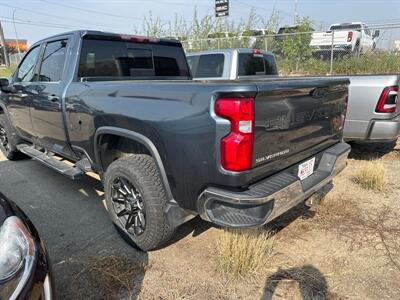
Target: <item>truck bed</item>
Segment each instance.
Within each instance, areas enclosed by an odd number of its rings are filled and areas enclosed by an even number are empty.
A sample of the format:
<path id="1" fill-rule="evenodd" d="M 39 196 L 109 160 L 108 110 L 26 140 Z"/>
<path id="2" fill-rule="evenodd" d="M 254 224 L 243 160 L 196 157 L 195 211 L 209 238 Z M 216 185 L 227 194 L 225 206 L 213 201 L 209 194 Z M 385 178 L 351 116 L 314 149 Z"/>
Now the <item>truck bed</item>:
<path id="1" fill-rule="evenodd" d="M 344 109 L 348 80 L 344 79 L 304 78 L 266 78 L 262 80 L 214 81 L 108 81 L 86 82 L 83 90 L 81 83 L 72 83 L 68 89 L 66 100 L 66 110 L 70 123 L 75 123 L 79 119 L 86 119 L 85 123 L 94 124 L 87 129 L 88 136 L 94 136 L 96 128 L 113 124 L 143 134 L 155 143 L 166 169 L 167 176 L 171 183 L 181 183 L 171 185 L 173 196 L 184 208 L 197 209 L 193 197 L 199 194 L 205 185 L 220 185 L 234 188 L 245 187 L 258 180 L 275 173 L 312 155 L 340 141 L 342 137 L 341 127 L 341 116 Z M 215 115 L 214 110 L 215 100 L 222 97 L 253 97 L 255 109 L 255 127 L 252 170 L 244 172 L 229 172 L 221 168 L 219 157 L 219 140 L 230 133 L 230 122 Z M 82 138 L 80 130 L 70 128 L 68 134 L 72 144 L 85 149 L 91 146 Z M 84 112 L 91 111 L 90 117 Z"/>

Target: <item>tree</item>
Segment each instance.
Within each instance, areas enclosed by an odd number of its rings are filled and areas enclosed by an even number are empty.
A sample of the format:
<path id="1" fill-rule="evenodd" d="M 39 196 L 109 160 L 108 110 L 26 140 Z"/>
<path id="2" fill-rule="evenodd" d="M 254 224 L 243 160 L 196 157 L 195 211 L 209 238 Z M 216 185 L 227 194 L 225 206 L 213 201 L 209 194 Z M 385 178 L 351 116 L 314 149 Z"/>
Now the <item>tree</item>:
<path id="1" fill-rule="evenodd" d="M 308 59 L 312 56 L 312 49 L 310 46 L 311 38 L 312 36 L 311 31 L 313 31 L 313 24 L 309 17 L 300 18 L 297 23 L 294 34 L 284 37 L 282 41 L 282 51 L 284 56 L 289 62 L 291 66 L 291 69 L 297 71 L 300 63 Z"/>

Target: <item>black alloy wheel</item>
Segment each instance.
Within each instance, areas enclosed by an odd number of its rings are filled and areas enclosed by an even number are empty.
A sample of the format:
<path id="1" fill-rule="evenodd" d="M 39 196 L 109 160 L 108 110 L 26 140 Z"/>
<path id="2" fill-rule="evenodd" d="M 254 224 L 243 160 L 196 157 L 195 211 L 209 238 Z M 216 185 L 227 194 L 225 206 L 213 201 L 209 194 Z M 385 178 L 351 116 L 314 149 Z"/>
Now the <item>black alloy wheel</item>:
<path id="1" fill-rule="evenodd" d="M 126 178 L 119 176 L 114 179 L 111 189 L 112 189 L 111 198 L 113 204 L 113 208 L 118 220 L 125 229 L 130 233 L 136 236 L 141 235 L 144 231 L 146 227 L 146 220 L 145 209 L 143 199 L 141 194 L 135 186 Z"/>

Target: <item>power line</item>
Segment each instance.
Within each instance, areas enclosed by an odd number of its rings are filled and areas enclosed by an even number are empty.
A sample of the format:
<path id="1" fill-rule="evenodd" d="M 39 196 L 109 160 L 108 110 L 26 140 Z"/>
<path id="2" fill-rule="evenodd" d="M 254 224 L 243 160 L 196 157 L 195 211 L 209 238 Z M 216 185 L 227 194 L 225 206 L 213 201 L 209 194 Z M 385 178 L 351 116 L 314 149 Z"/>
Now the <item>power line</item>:
<path id="1" fill-rule="evenodd" d="M 94 10 L 82 8 L 64 4 L 59 3 L 55 3 L 45 0 L 40 0 L 40 1 L 53 5 L 81 11 L 90 12 L 88 13 L 93 13 L 101 15 L 109 16 L 119 18 L 121 18 L 133 20 L 139 20 L 143 21 L 144 20 L 143 18 L 127 16 L 119 15 L 110 13 L 102 12 Z"/>
<path id="2" fill-rule="evenodd" d="M 70 26 L 66 25 L 57 24 L 53 23 L 44 23 L 40 22 L 28 21 L 15 20 L 15 23 L 18 24 L 29 25 L 41 27 L 48 27 L 64 29 L 78 29 L 79 27 Z M 1 17 L 3 23 L 8 23 L 12 24 L 14 21 L 12 20 L 7 18 Z"/>
<path id="3" fill-rule="evenodd" d="M 65 24 L 46 22 L 35 21 L 24 19 L 15 19 L 15 22 L 17 24 L 32 25 L 42 27 L 49 27 L 65 29 L 82 29 L 82 26 L 67 25 Z M 0 19 L 5 23 L 13 23 L 14 21 L 14 20 L 8 17 L 0 16 Z M 108 27 L 104 27 L 100 30 L 106 29 Z"/>
<path id="4" fill-rule="evenodd" d="M 84 24 L 81 20 L 73 18 L 63 16 L 59 16 L 46 13 L 42 12 L 40 12 L 24 8 L 18 7 L 12 5 L 1 3 L 0 4 L 2 6 L 3 6 L 24 11 L 25 11 L 43 16 L 46 16 L 54 18 L 61 19 L 70 20 L 75 22 L 79 22 L 83 24 Z M 95 26 L 100 28 L 104 27 L 103 25 L 91 23 L 86 23 L 86 25 Z"/>

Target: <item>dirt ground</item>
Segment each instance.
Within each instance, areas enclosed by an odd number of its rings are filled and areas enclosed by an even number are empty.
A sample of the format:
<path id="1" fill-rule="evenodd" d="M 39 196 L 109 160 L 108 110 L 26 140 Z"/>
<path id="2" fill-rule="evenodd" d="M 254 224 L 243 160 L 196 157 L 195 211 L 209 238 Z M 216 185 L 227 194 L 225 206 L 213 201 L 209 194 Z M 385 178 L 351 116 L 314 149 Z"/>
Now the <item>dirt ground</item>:
<path id="1" fill-rule="evenodd" d="M 78 249 L 69 257 L 64 252 L 53 259 L 55 272 L 63 280 L 56 280 L 56 290 L 61 299 L 275 299 L 400 299 L 400 225 L 399 220 L 400 196 L 400 142 L 394 150 L 387 152 L 377 152 L 375 147 L 356 146 L 353 150 L 346 169 L 334 181 L 335 187 L 315 212 L 300 206 L 279 218 L 264 229 L 274 233 L 273 255 L 265 264 L 257 276 L 237 279 L 220 271 L 216 259 L 216 243 L 223 229 L 213 227 L 197 218 L 180 227 L 174 240 L 166 247 L 157 251 L 142 253 L 128 247 L 127 251 L 121 252 L 118 239 L 111 240 L 115 247 L 108 251 L 108 238 L 113 230 L 104 232 L 96 243 L 96 251 L 84 252 Z M 385 165 L 388 171 L 389 187 L 383 192 L 375 192 L 363 189 L 354 182 L 354 176 L 363 160 L 377 159 Z M 17 175 L 24 176 L 24 172 L 47 172 L 37 177 L 45 177 L 52 172 L 34 162 L 21 164 Z M 37 214 L 35 222 L 43 234 L 51 254 L 55 253 L 52 235 L 46 232 L 51 225 L 41 226 L 40 218 L 46 218 L 46 214 Z M 66 188 L 61 190 L 67 198 L 75 183 L 69 184 L 65 177 Z M 91 206 L 94 217 L 104 209 L 101 205 Z M 56 247 L 62 248 L 61 238 Z M 65 179 L 56 177 L 57 183 Z M 96 203 L 101 200 L 88 198 Z M 73 233 L 65 233 L 73 239 Z M 13 194 L 10 187 L 8 194 Z M 83 200 L 78 199 L 74 205 Z"/>
<path id="2" fill-rule="evenodd" d="M 377 152 L 375 147 L 355 146 L 347 167 L 334 181 L 335 186 L 316 212 L 299 207 L 278 219 L 265 229 L 276 232 L 272 259 L 265 262 L 264 271 L 254 278 L 234 279 L 218 270 L 215 258 L 215 245 L 222 229 L 210 228 L 205 231 L 191 234 L 166 248 L 149 254 L 149 261 L 138 297 L 140 299 L 396 299 L 400 298 L 400 224 L 399 219 L 400 195 L 400 142 L 395 149 L 387 153 Z M 373 192 L 362 189 L 354 182 L 353 178 L 361 160 L 378 159 L 388 168 L 389 186 L 385 192 Z"/>

